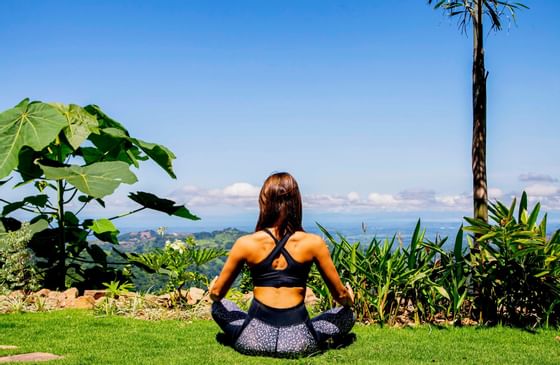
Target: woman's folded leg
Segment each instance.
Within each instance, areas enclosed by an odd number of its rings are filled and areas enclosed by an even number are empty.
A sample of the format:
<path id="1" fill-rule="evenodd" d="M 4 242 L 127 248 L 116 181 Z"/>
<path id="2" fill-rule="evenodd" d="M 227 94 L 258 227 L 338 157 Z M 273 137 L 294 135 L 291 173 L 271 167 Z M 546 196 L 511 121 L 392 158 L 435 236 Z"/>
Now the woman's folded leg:
<path id="1" fill-rule="evenodd" d="M 330 338 L 336 339 L 350 332 L 355 322 L 355 317 L 351 309 L 347 307 L 337 307 L 326 311 L 311 319 L 311 322 L 316 333 L 319 342 L 323 342 Z"/>
<path id="2" fill-rule="evenodd" d="M 247 318 L 247 313 L 242 310 L 234 303 L 226 299 L 219 301 L 213 302 L 211 309 L 211 314 L 213 318 L 232 343 L 236 340 L 239 335 L 244 323 Z"/>

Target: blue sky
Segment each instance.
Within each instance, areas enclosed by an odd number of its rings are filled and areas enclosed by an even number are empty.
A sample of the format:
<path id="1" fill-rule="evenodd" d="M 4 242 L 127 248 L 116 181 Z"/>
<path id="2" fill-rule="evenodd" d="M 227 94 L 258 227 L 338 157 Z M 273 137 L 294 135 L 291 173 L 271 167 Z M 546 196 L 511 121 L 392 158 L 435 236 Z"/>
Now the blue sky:
<path id="1" fill-rule="evenodd" d="M 254 220 L 257 191 L 269 172 L 289 170 L 299 181 L 308 214 L 348 220 L 388 216 L 459 217 L 470 212 L 470 150 L 471 118 L 470 79 L 472 38 L 458 31 L 456 22 L 429 8 L 424 0 L 386 1 L 273 0 L 265 1 L 27 1 L 5 0 L 0 3 L 0 110 L 5 110 L 24 98 L 82 104 L 95 103 L 130 129 L 132 135 L 169 146 L 178 156 L 175 164 L 178 180 L 172 180 L 155 166 L 147 164 L 137 172 L 140 182 L 133 186 L 123 186 L 110 200 L 115 212 L 132 206 L 125 199 L 127 191 L 146 190 L 178 200 L 209 222 Z M 492 197 L 507 200 L 524 189 L 545 205 L 553 217 L 560 217 L 560 165 L 556 144 L 560 131 L 560 30 L 556 17 L 560 10 L 557 0 L 525 1 L 531 9 L 519 12 L 517 24 L 486 36 L 486 59 L 488 72 L 488 180 Z M 129 224 L 149 222 L 180 225 L 177 221 L 145 214 Z"/>

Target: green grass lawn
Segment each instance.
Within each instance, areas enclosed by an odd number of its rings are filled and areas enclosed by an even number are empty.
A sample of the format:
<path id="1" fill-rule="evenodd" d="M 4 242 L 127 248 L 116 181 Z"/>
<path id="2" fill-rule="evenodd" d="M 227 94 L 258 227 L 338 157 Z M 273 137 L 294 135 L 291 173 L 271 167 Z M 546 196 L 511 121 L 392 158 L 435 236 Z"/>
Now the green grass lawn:
<path id="1" fill-rule="evenodd" d="M 399 329 L 357 325 L 355 329 L 357 341 L 347 348 L 330 351 L 314 357 L 296 360 L 283 360 L 244 356 L 214 341 L 218 328 L 213 322 L 200 320 L 192 322 L 172 321 L 153 322 L 119 317 L 95 317 L 90 311 L 64 310 L 55 312 L 0 315 L 0 345 L 18 345 L 18 350 L 0 350 L 0 356 L 28 352 L 49 352 L 65 356 L 63 360 L 50 361 L 54 364 L 205 364 L 274 364 L 278 363 L 313 364 L 349 363 L 354 364 L 423 364 L 446 363 L 497 364 L 560 364 L 560 341 L 555 340 L 558 331 L 540 330 L 534 333 L 523 330 L 499 327 L 493 328 L 441 328 L 425 326 L 414 329 Z"/>

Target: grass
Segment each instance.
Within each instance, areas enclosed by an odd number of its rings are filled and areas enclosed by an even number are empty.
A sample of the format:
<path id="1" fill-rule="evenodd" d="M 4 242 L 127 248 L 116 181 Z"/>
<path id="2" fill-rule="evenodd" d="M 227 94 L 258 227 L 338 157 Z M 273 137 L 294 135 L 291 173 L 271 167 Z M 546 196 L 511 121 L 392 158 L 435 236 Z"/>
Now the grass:
<path id="1" fill-rule="evenodd" d="M 335 350 L 310 358 L 295 360 L 267 359 L 240 355 L 230 348 L 218 344 L 214 339 L 219 327 L 211 321 L 197 320 L 193 322 L 175 321 L 170 320 L 154 322 L 120 317 L 95 317 L 91 311 L 64 310 L 46 313 L 0 314 L 0 345 L 18 345 L 18 350 L 0 350 L 0 356 L 28 352 L 49 352 L 64 356 L 64 359 L 49 362 L 53 364 L 213 364 L 282 364 L 330 364 L 334 363 L 355 364 L 432 364 L 436 363 L 497 364 L 558 364 L 560 357 L 560 341 L 554 340 L 558 332 L 551 330 L 540 330 L 533 332 L 503 327 L 487 328 L 460 328 L 425 326 L 414 329 L 381 328 L 376 326 L 356 326 L 357 341 L 347 348 Z"/>

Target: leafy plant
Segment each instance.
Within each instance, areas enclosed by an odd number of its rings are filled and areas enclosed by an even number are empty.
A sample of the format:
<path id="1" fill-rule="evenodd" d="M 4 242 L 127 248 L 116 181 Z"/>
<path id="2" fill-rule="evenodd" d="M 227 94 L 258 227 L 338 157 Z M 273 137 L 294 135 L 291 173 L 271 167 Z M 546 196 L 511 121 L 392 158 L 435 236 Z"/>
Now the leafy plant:
<path id="1" fill-rule="evenodd" d="M 381 323 L 394 323 L 399 315 L 416 322 L 427 320 L 433 317 L 438 310 L 439 301 L 443 298 L 443 289 L 436 281 L 435 275 L 441 270 L 435 259 L 445 241 L 437 239 L 434 243 L 424 240 L 425 230 L 422 230 L 418 220 L 409 245 L 405 248 L 402 243 L 396 247 L 397 236 L 381 241 L 374 237 L 366 247 L 362 248 L 359 242 L 349 243 L 344 236 L 340 235 L 338 240 L 319 224 L 319 227 L 332 247 L 332 258 L 343 282 L 349 282 L 355 293 L 355 308 L 358 320 L 377 321 Z M 309 285 L 320 298 L 323 310 L 334 305 L 326 286 L 317 273 L 313 271 Z"/>
<path id="2" fill-rule="evenodd" d="M 464 218 L 471 224 L 464 229 L 478 235 L 479 251 L 472 252 L 468 261 L 471 268 L 474 282 L 479 289 L 474 300 L 480 317 L 488 321 L 499 321 L 522 325 L 547 324 L 551 322 L 558 323 L 560 316 L 560 229 L 547 237 L 547 214 L 538 222 L 540 206 L 538 202 L 530 212 L 527 207 L 527 194 L 523 192 L 519 205 L 517 219 L 514 215 L 517 203 L 515 198 L 509 207 L 499 202 L 489 204 L 490 217 L 494 224 L 489 224 L 470 218 Z M 471 248 L 474 243 L 470 240 Z"/>
<path id="3" fill-rule="evenodd" d="M 174 292 L 173 300 L 176 304 L 180 304 L 186 300 L 181 291 L 185 286 L 196 286 L 203 287 L 208 286 L 209 282 L 207 277 L 200 272 L 200 267 L 219 257 L 225 256 L 228 252 L 220 248 L 198 247 L 193 237 L 189 236 L 185 241 L 177 240 L 173 242 L 167 241 L 163 249 L 156 249 L 151 252 L 139 254 L 137 253 L 126 253 L 117 252 L 132 264 L 144 270 L 149 273 L 155 273 L 167 276 L 167 289 Z"/>
<path id="4" fill-rule="evenodd" d="M 146 192 L 130 193 L 129 198 L 140 205 L 137 209 L 110 218 L 94 219 L 80 219 L 79 215 L 85 207 L 94 203 L 105 208 L 104 197 L 111 194 L 123 183 L 132 184 L 137 181 L 136 175 L 129 169 L 133 166 L 138 169 L 141 161 L 152 160 L 162 168 L 170 177 L 176 178 L 171 165 L 175 155 L 164 146 L 144 141 L 131 136 L 124 126 L 107 115 L 96 105 L 79 106 L 74 104 L 45 103 L 26 99 L 0 114 L 0 179 L 9 175 L 18 176 L 19 180 L 14 187 L 32 186 L 38 194 L 28 196 L 19 201 L 0 200 L 4 205 L 0 219 L 0 233 L 19 229 L 22 223 L 10 215 L 16 211 L 34 215 L 30 223 L 43 223 L 44 229 L 34 234 L 29 244 L 39 259 L 37 263 L 43 278 L 43 286 L 54 289 L 64 289 L 68 284 L 83 288 L 97 288 L 104 282 L 111 280 L 123 280 L 125 276 L 122 270 L 108 262 L 106 253 L 98 246 L 89 242 L 89 238 L 93 236 L 102 241 L 118 245 L 118 232 L 113 220 L 147 209 L 151 209 L 186 219 L 200 219 L 189 212 L 187 208 L 167 199 L 163 199 Z M 69 208 L 77 205 L 78 209 L 73 212 Z M 0 182 L 4 185 L 10 179 Z"/>
<path id="5" fill-rule="evenodd" d="M 126 294 L 127 293 L 134 288 L 134 285 L 128 282 L 111 281 L 110 283 L 103 283 L 103 286 L 105 286 L 106 290 L 107 297 L 115 299 L 122 295 Z"/>
<path id="6" fill-rule="evenodd" d="M 5 291 L 19 290 L 32 291 L 38 289 L 38 281 L 37 270 L 35 266 L 33 257 L 27 246 L 32 236 L 32 230 L 28 222 L 22 224 L 19 230 L 11 232 L 0 237 L 0 292 Z"/>
<path id="7" fill-rule="evenodd" d="M 103 299 L 95 308 L 98 313 L 100 312 L 104 315 L 108 316 L 117 314 L 120 308 L 119 307 L 117 299 L 121 296 L 126 294 L 134 287 L 131 283 L 127 282 L 122 282 L 114 280 L 108 283 L 101 283 L 106 289 L 106 295 Z"/>

